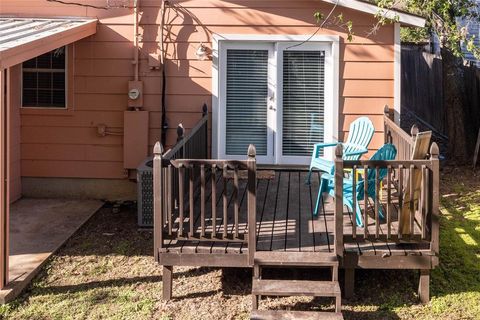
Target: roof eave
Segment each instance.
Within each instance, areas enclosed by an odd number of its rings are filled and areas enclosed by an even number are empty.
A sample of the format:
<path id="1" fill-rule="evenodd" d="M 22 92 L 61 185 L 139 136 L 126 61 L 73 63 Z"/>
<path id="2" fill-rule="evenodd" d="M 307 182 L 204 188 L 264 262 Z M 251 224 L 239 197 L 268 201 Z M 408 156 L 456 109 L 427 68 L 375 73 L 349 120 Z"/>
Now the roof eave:
<path id="1" fill-rule="evenodd" d="M 60 32 L 37 38 L 10 48 L 0 51 L 0 69 L 8 68 L 28 60 L 34 57 L 58 48 L 72 43 L 92 35 L 96 33 L 97 23 L 97 19 L 88 19 L 90 20 L 81 19 L 85 21 L 74 27 L 63 30 Z"/>

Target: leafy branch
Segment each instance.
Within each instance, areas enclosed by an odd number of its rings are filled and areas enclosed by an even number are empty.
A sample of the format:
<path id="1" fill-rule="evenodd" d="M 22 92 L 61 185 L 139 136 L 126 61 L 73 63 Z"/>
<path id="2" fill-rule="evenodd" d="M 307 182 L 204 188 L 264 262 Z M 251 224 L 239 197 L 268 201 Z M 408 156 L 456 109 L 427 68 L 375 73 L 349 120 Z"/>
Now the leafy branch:
<path id="1" fill-rule="evenodd" d="M 378 0 L 374 1 L 379 8 L 375 15 L 376 21 L 368 31 L 365 36 L 368 38 L 376 34 L 382 26 L 399 22 L 399 16 L 396 10 L 402 10 L 425 17 L 427 21 L 426 28 L 405 28 L 402 31 L 402 38 L 411 41 L 417 42 L 428 38 L 430 34 L 436 34 L 440 37 L 441 46 L 448 49 L 457 57 L 462 57 L 463 55 L 461 44 L 478 59 L 480 59 L 480 48 L 476 44 L 477 36 L 469 34 L 468 30 L 471 25 L 475 23 L 480 23 L 480 10 L 476 0 Z M 338 4 L 338 0 L 334 7 L 327 16 L 320 12 L 315 12 L 314 17 L 319 25 L 319 27 L 314 34 L 317 34 L 320 29 L 329 26 L 336 26 L 344 31 L 347 35 L 347 40 L 351 42 L 355 35 L 353 24 L 352 20 L 345 20 L 343 13 L 332 15 Z M 464 21 L 464 26 L 459 22 Z"/>

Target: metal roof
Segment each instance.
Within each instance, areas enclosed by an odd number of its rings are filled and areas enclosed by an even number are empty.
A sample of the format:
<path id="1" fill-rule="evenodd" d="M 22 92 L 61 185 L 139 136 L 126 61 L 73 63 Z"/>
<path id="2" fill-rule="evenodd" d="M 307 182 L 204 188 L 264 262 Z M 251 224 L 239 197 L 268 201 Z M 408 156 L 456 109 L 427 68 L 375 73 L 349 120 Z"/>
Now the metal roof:
<path id="1" fill-rule="evenodd" d="M 4 17 L 0 17 L 0 68 L 5 68 L 24 61 L 54 49 L 82 39 L 95 33 L 97 20 L 95 19 L 69 18 L 36 18 Z M 30 55 L 28 51 L 32 51 Z"/>

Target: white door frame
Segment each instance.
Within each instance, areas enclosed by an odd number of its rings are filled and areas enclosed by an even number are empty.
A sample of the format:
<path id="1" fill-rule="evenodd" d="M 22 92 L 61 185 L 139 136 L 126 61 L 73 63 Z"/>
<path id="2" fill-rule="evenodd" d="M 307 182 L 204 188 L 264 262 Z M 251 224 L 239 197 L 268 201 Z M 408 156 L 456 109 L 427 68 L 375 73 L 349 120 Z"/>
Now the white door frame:
<path id="1" fill-rule="evenodd" d="M 325 102 L 325 110 L 329 112 L 332 116 L 328 130 L 325 130 L 325 135 L 324 139 L 326 142 L 338 140 L 339 104 L 339 49 L 340 36 L 335 36 L 317 35 L 309 39 L 310 35 L 264 35 L 214 34 L 212 46 L 212 155 L 213 158 L 245 158 L 247 157 L 229 157 L 225 155 L 225 142 L 222 136 L 225 129 L 225 124 L 222 117 L 222 111 L 220 107 L 223 103 L 226 82 L 220 71 L 224 72 L 225 68 L 224 48 L 234 43 L 242 43 L 250 45 L 257 44 L 264 44 L 272 43 L 272 45 L 283 46 L 283 43 L 290 43 L 299 44 L 307 40 L 312 43 L 321 43 L 321 47 L 329 46 L 331 51 L 330 59 L 326 59 L 326 80 L 331 79 L 330 86 L 325 88 L 326 101 Z M 299 164 L 305 164 L 306 160 L 296 159 L 280 159 L 278 153 L 279 143 L 275 143 L 275 159 L 271 159 L 267 158 L 258 160 L 271 161 L 268 163 Z M 278 126 L 278 118 L 282 118 L 277 115 L 277 119 L 276 123 L 269 122 L 269 127 L 275 132 Z M 329 152 L 325 156 L 333 160 L 333 152 Z M 273 88 L 277 87 L 277 91 L 280 86 L 276 83 L 279 79 L 276 79 Z M 278 59 L 274 56 L 273 64 L 277 63 Z M 278 92 L 276 92 L 274 97 L 279 97 Z M 277 111 L 279 104 L 277 100 Z M 274 50 L 275 55 L 278 50 Z M 310 44 L 305 43 L 308 47 Z"/>
<path id="2" fill-rule="evenodd" d="M 282 154 L 283 146 L 283 58 L 282 51 L 325 51 L 325 85 L 324 90 L 325 94 L 324 103 L 324 142 L 332 141 L 335 135 L 334 126 L 334 110 L 329 107 L 333 104 L 332 100 L 333 94 L 333 83 L 327 79 L 334 79 L 333 70 L 333 64 L 332 47 L 331 43 L 311 41 L 299 45 L 297 42 L 281 42 L 276 44 L 277 60 L 277 90 L 276 94 L 277 100 L 277 138 L 275 143 L 276 147 L 275 154 L 275 160 L 276 164 L 310 164 L 311 159 L 311 155 L 307 156 L 286 156 Z M 333 148 L 325 148 L 324 157 L 332 160 L 334 155 Z M 337 120 L 338 123 L 338 115 Z"/>

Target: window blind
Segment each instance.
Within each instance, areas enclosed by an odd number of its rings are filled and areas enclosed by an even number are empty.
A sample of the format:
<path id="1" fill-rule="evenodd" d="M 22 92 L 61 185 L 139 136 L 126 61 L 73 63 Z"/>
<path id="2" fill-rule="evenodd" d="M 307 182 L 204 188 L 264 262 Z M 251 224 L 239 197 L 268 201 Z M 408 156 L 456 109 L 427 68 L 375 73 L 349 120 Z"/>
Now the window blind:
<path id="1" fill-rule="evenodd" d="M 227 55 L 226 110 L 226 154 L 231 155 L 246 155 L 250 143 L 256 146 L 257 155 L 267 155 L 267 107 L 268 85 L 268 50 L 256 50 L 228 49 Z"/>
<path id="2" fill-rule="evenodd" d="M 288 156 L 310 156 L 312 151 L 313 144 L 323 142 L 324 138 L 324 115 L 325 103 L 324 99 L 325 89 L 325 55 L 324 51 L 283 51 L 283 106 L 282 111 L 283 119 L 282 154 Z"/>

